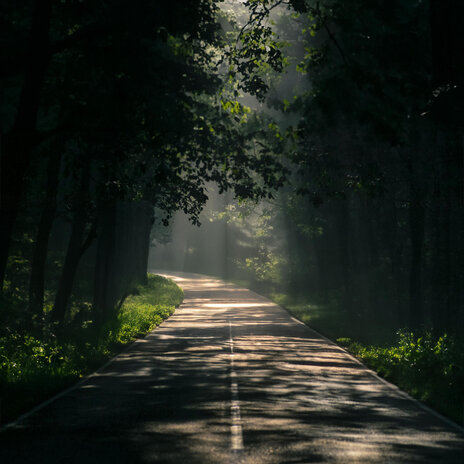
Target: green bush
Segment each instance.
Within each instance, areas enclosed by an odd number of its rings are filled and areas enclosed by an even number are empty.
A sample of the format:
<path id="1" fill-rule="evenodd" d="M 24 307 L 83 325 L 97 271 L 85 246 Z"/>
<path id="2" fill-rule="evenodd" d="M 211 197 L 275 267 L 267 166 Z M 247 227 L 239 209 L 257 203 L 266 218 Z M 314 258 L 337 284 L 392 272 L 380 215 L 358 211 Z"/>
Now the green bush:
<path id="1" fill-rule="evenodd" d="M 149 275 L 147 285 L 138 287 L 135 292 L 126 299 L 119 313 L 116 329 L 110 336 L 117 343 L 128 343 L 136 338 L 149 332 L 155 327 L 172 314 L 177 306 L 182 302 L 183 297 L 183 293 L 181 289 L 170 281 L 160 276 L 153 275 Z"/>
<path id="2" fill-rule="evenodd" d="M 172 314 L 183 298 L 183 292 L 175 283 L 160 276 L 149 275 L 147 284 L 136 289 L 133 295 L 129 296 L 122 305 L 112 330 L 104 332 L 103 336 L 95 337 L 96 332 L 86 322 L 80 327 L 73 326 L 74 332 L 67 343 L 61 343 L 50 333 L 45 334 L 40 338 L 29 333 L 10 332 L 0 338 L 0 391 L 2 410 L 1 423 L 10 420 L 24 410 L 45 399 L 95 369 L 116 353 L 124 345 L 146 334 Z"/>
<path id="3" fill-rule="evenodd" d="M 459 423 L 463 422 L 464 388 L 464 349 L 454 338 L 447 335 L 435 336 L 431 332 L 426 332 L 420 336 L 408 331 L 399 331 L 398 336 L 398 341 L 396 345 L 387 347 L 377 346 L 365 346 L 350 339 L 338 339 L 337 341 L 382 376 L 394 383 L 418 399 L 428 404 Z"/>

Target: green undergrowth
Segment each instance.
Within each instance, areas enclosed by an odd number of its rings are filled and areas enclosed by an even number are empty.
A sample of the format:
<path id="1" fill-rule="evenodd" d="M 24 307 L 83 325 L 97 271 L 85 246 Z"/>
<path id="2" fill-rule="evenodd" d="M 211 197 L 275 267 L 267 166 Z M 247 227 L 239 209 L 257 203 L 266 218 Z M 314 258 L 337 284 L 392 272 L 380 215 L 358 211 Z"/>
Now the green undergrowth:
<path id="1" fill-rule="evenodd" d="M 133 294 L 127 297 L 121 307 L 117 318 L 106 330 L 97 332 L 90 321 L 84 321 L 80 327 L 74 327 L 66 342 L 60 342 L 52 333 L 45 330 L 42 336 L 38 337 L 26 332 L 13 331 L 0 337 L 0 422 L 5 423 L 42 401 L 77 381 L 81 377 L 92 372 L 134 340 L 145 335 L 173 313 L 176 307 L 182 302 L 183 292 L 174 282 L 157 275 L 149 275 L 147 284 L 136 288 Z"/>
<path id="2" fill-rule="evenodd" d="M 136 293 L 127 297 L 122 307 L 118 317 L 117 329 L 111 335 L 116 343 L 127 343 L 132 341 L 138 337 L 146 334 L 168 317 L 174 312 L 175 307 L 179 306 L 183 299 L 183 291 L 173 282 L 160 276 L 150 275 L 146 286 L 139 287 Z"/>
<path id="3" fill-rule="evenodd" d="M 464 346 L 448 335 L 436 336 L 429 332 L 419 335 L 406 331 L 399 331 L 397 343 L 392 346 L 365 345 L 348 338 L 341 338 L 336 341 L 343 346 L 381 376 L 395 384 L 408 393 L 460 424 L 464 424 Z"/>
<path id="4" fill-rule="evenodd" d="M 336 301 L 321 303 L 304 301 L 300 301 L 288 295 L 274 293 L 269 295 L 272 300 L 283 307 L 298 319 L 340 344 L 387 380 L 395 384 L 415 398 L 423 402 L 459 424 L 464 424 L 464 345 L 462 340 L 446 335 L 435 335 L 428 331 L 417 333 L 402 330 L 396 332 L 392 328 L 364 320 L 353 321 L 342 311 Z"/>
<path id="5" fill-rule="evenodd" d="M 319 331 L 330 338 L 336 338 L 339 334 L 344 333 L 348 325 L 346 315 L 342 313 L 339 309 L 336 301 L 326 302 L 318 301 L 310 302 L 293 298 L 285 294 L 279 293 L 271 293 L 269 296 L 273 301 L 284 308 L 299 320 Z M 350 335 L 354 334 L 350 329 Z"/>

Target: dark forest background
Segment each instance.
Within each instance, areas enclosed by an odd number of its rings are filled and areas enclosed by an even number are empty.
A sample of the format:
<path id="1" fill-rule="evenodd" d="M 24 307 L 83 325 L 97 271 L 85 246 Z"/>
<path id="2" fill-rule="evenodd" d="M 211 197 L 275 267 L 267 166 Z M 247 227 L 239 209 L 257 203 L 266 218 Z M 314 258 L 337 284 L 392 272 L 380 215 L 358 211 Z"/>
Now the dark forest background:
<path id="1" fill-rule="evenodd" d="M 358 337 L 375 330 L 394 332 L 400 328 L 432 328 L 438 333 L 461 333 L 464 324 L 463 293 L 464 249 L 460 244 L 463 232 L 464 173 L 463 104 L 462 93 L 463 63 L 459 58 L 464 50 L 460 21 L 463 11 L 460 2 L 393 2 L 333 1 L 296 4 L 299 14 L 283 9 L 271 12 L 272 28 L 281 40 L 286 66 L 284 73 L 271 80 L 264 107 L 248 97 L 242 97 L 251 107 L 272 117 L 273 151 L 286 154 L 287 182 L 272 199 L 254 208 L 249 204 L 233 202 L 230 196 L 217 197 L 213 190 L 200 231 L 189 230 L 181 218 L 173 233 L 177 234 L 170 250 L 162 251 L 163 239 L 158 240 L 159 251 L 154 251 L 152 266 L 159 264 L 212 273 L 235 279 L 246 277 L 264 290 L 288 292 L 295 300 L 316 298 L 323 302 L 336 302 L 344 314 L 345 322 L 357 328 Z M 221 237 L 222 254 L 218 249 L 210 256 L 208 248 L 214 246 L 214 237 Z"/>

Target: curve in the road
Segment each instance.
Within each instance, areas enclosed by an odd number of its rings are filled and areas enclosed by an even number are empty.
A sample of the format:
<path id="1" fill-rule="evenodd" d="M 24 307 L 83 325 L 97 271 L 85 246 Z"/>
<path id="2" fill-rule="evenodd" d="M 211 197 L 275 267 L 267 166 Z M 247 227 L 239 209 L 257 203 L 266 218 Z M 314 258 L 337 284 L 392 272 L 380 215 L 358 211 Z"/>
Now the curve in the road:
<path id="1" fill-rule="evenodd" d="M 165 272 L 185 290 L 185 300 L 175 314 L 144 339 L 138 341 L 97 373 L 0 434 L 0 462 L 11 463 L 180 463 L 306 463 L 319 462 L 348 463 L 464 463 L 464 436 L 461 431 L 423 408 L 397 389 L 379 378 L 339 347 L 292 318 L 287 312 L 260 295 L 213 278 L 194 274 Z"/>

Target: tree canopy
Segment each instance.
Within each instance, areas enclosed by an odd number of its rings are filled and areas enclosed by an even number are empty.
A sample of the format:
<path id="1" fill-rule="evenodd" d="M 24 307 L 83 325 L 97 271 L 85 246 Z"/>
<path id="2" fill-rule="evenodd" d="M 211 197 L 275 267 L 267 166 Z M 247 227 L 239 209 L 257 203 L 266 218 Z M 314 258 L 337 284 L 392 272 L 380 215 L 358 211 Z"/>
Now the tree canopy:
<path id="1" fill-rule="evenodd" d="M 387 282 L 385 305 L 396 308 L 387 319 L 413 327 L 431 323 L 442 329 L 462 324 L 464 302 L 461 293 L 463 254 L 458 250 L 463 234 L 462 129 L 463 37 L 456 19 L 463 13 L 460 1 L 419 1 L 256 0 L 222 2 L 207 0 L 111 2 L 25 0 L 1 3 L 2 117 L 0 276 L 6 298 L 15 288 L 28 287 L 29 316 L 34 320 L 50 319 L 61 325 L 69 318 L 74 285 L 85 267 L 90 268 L 87 288 L 100 323 L 110 317 L 137 281 L 144 281 L 154 210 L 166 225 L 176 210 L 184 211 L 195 224 L 208 197 L 207 185 L 213 181 L 221 192 L 232 190 L 239 199 L 277 198 L 278 216 L 286 218 L 295 244 L 287 248 L 293 282 L 317 281 L 321 293 L 336 292 L 353 321 L 373 313 L 379 282 Z M 442 312 L 434 310 L 443 294 Z M 54 309 L 43 312 L 46 298 Z"/>

